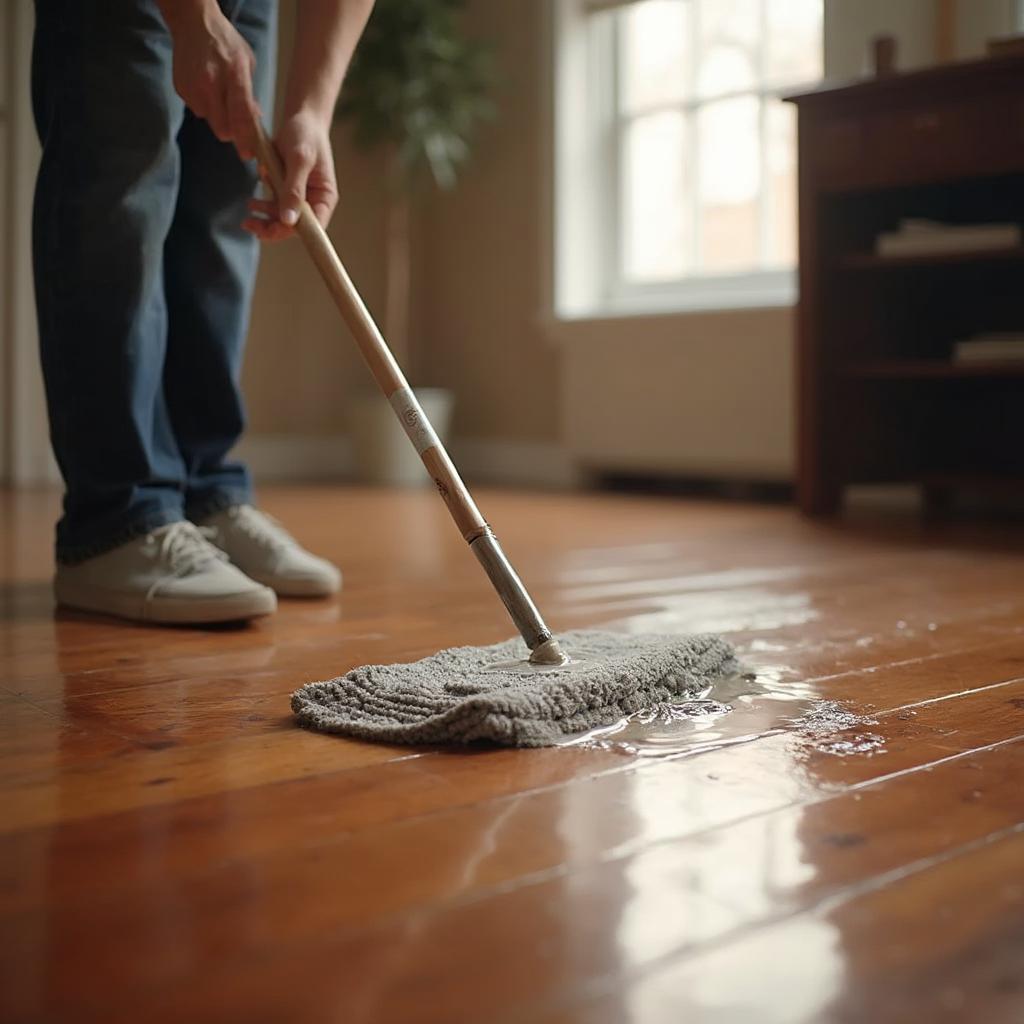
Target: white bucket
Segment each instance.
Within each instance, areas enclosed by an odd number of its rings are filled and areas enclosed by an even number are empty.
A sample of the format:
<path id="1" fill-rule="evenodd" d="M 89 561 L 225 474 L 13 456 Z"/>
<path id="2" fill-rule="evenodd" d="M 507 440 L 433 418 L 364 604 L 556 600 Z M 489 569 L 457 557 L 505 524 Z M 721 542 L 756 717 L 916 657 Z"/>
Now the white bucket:
<path id="1" fill-rule="evenodd" d="M 359 481 L 380 485 L 405 487 L 427 485 L 430 480 L 419 456 L 398 420 L 389 402 L 380 393 L 352 395 L 349 406 L 350 429 Z M 443 444 L 447 444 L 453 406 L 453 394 L 446 389 L 424 388 L 414 390 L 426 416 Z"/>

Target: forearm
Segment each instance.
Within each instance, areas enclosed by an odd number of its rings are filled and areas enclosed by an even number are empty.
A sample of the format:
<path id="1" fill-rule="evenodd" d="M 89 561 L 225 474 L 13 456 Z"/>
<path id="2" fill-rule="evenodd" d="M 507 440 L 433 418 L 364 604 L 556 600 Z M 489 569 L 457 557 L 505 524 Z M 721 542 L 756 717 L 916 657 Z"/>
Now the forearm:
<path id="1" fill-rule="evenodd" d="M 330 121 L 341 85 L 358 41 L 372 9 L 374 0 L 303 0 L 298 5 L 298 17 L 292 63 L 286 91 L 284 112 L 286 117 L 301 113 L 310 113 L 326 123 Z"/>
<path id="2" fill-rule="evenodd" d="M 221 14 L 220 10 L 215 0 L 156 0 L 157 5 L 172 35 L 175 36 L 183 26 L 198 21 L 205 21 L 213 14 Z"/>

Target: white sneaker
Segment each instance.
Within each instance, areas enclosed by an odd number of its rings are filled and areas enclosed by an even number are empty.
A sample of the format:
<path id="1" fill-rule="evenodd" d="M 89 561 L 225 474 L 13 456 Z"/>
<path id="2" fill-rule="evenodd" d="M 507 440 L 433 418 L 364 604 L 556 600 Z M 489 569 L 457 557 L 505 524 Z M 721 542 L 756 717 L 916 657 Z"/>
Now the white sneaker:
<path id="1" fill-rule="evenodd" d="M 204 520 L 201 525 L 204 533 L 216 545 L 225 552 L 232 562 L 248 576 L 272 588 L 281 596 L 328 596 L 341 588 L 341 573 L 333 564 L 308 552 L 273 518 L 250 505 L 243 504 L 230 507 Z"/>
<path id="2" fill-rule="evenodd" d="M 149 622 L 189 624 L 242 620 L 270 614 L 277 608 L 274 592 L 250 579 L 213 546 L 192 522 L 174 522 L 106 553 L 72 565 L 58 565 L 53 587 L 58 603 L 62 606 Z"/>

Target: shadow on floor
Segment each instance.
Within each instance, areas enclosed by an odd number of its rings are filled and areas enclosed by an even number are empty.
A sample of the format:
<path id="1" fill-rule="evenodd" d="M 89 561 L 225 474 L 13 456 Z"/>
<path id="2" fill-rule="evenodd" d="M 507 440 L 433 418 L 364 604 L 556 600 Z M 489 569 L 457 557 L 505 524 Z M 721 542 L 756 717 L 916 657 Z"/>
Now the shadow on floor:
<path id="1" fill-rule="evenodd" d="M 27 582 L 8 582 L 0 585 L 0 623 L 56 621 L 54 622 L 101 622 L 109 627 L 121 626 L 126 629 L 138 630 L 140 624 L 109 616 L 56 607 L 51 584 L 47 581 Z M 229 633 L 241 631 L 250 627 L 251 623 L 244 620 L 194 625 L 162 625 L 164 629 L 190 632 Z"/>

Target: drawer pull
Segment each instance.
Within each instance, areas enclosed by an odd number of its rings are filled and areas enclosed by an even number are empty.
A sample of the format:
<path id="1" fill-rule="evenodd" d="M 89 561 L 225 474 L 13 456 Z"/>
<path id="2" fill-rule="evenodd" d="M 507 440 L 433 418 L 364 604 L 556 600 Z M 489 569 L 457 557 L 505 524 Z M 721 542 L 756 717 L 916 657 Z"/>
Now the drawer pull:
<path id="1" fill-rule="evenodd" d="M 916 131 L 936 131 L 941 125 L 941 118 L 939 114 L 935 113 L 922 113 L 915 116 L 912 123 L 913 127 Z"/>

